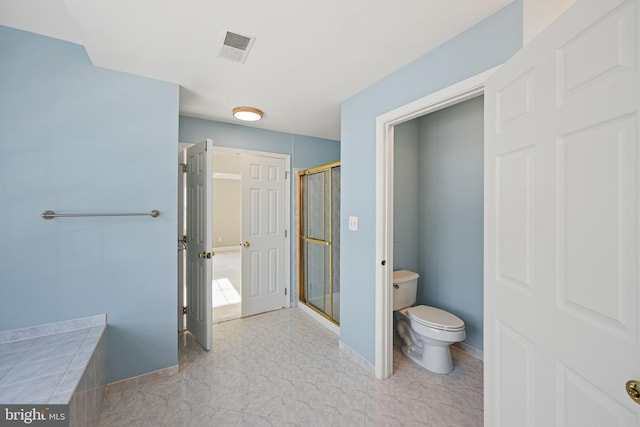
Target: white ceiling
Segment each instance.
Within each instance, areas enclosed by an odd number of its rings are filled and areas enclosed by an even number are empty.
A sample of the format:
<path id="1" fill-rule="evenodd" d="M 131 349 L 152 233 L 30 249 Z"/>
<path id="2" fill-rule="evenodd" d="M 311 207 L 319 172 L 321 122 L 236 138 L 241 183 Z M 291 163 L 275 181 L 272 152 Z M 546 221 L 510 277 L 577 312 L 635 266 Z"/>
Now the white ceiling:
<path id="1" fill-rule="evenodd" d="M 514 0 L 227 0 L 0 0 L 0 24 L 82 44 L 94 65 L 172 82 L 180 84 L 180 114 L 235 123 L 230 111 L 237 106 L 253 106 L 266 112 L 263 120 L 247 126 L 340 140 L 340 106 L 341 102 L 485 18 Z M 257 37 L 244 65 L 216 57 L 223 29 Z"/>

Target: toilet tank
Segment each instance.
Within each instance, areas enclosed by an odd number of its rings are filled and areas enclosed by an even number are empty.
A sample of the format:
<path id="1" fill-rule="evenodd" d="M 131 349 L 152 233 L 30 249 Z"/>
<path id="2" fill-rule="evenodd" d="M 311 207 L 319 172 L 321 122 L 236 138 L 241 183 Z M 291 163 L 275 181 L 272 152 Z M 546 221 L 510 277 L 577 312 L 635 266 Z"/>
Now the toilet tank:
<path id="1" fill-rule="evenodd" d="M 406 270 L 393 271 L 393 309 L 394 311 L 411 306 L 416 303 L 417 281 L 419 277 L 417 273 Z"/>

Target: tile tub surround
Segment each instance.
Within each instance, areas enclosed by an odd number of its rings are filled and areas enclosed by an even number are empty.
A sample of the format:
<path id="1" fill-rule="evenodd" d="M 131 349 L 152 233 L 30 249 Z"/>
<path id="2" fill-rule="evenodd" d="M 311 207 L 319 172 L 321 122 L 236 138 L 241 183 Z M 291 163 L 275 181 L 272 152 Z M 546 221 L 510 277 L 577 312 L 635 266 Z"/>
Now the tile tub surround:
<path id="1" fill-rule="evenodd" d="M 172 376 L 107 391 L 99 423 L 100 427 L 161 426 L 349 426 L 380 426 L 481 427 L 483 423 L 483 375 L 482 362 L 456 348 L 451 349 L 456 369 L 449 376 L 430 373 L 402 355 L 399 346 L 394 347 L 394 374 L 389 380 L 377 380 L 370 369 L 362 366 L 339 347 L 338 337 L 298 308 L 291 308 L 216 324 L 213 328 L 213 348 L 208 353 L 188 335 L 179 337 L 179 372 Z"/>
<path id="2" fill-rule="evenodd" d="M 106 315 L 101 315 L 19 329 L 0 332 L 0 404 L 70 404 L 70 426 L 95 426 L 104 393 L 106 352 Z"/>

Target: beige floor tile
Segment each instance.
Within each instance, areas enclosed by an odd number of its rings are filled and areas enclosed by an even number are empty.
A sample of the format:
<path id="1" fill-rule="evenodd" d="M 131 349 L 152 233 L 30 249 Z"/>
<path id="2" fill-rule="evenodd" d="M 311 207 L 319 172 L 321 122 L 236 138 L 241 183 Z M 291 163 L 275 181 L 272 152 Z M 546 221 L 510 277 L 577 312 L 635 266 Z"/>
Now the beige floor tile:
<path id="1" fill-rule="evenodd" d="M 339 349 L 337 337 L 299 309 L 286 309 L 261 315 L 214 324 L 214 348 L 206 353 L 190 336 L 178 338 L 180 373 L 107 394 L 99 420 L 100 427 L 165 426 L 380 426 L 479 427 L 483 425 L 483 380 L 482 362 L 457 349 L 452 349 L 455 369 L 450 375 L 439 375 L 428 372 L 402 355 L 396 345 L 394 352 L 394 374 L 389 380 L 379 380 Z"/>

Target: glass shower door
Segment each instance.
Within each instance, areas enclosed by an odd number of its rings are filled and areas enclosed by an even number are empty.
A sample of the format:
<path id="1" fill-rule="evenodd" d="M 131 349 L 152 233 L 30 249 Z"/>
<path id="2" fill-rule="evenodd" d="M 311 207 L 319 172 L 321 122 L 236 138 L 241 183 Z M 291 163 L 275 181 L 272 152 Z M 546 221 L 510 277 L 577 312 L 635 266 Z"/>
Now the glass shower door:
<path id="1" fill-rule="evenodd" d="M 339 236 L 339 197 L 340 167 L 337 163 L 300 172 L 301 210 L 300 232 L 301 264 L 301 288 L 300 297 L 301 301 L 334 322 L 339 324 L 339 276 L 336 272 L 339 264 L 339 248 L 337 236 Z"/>

